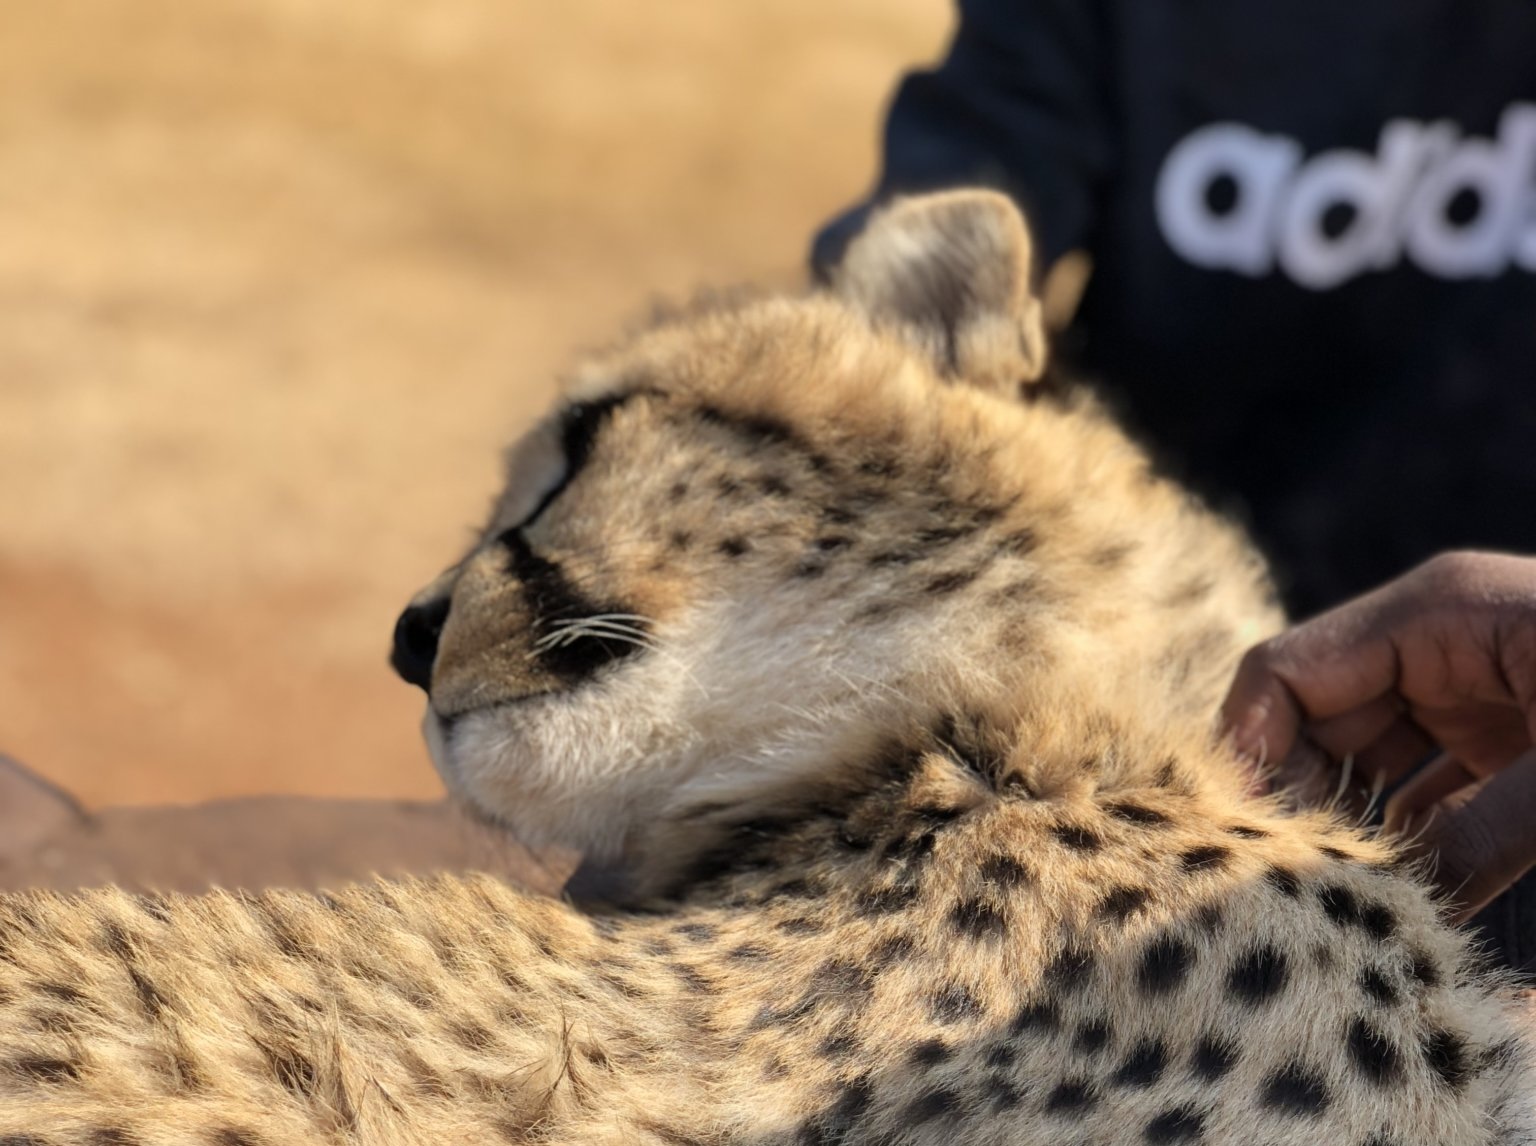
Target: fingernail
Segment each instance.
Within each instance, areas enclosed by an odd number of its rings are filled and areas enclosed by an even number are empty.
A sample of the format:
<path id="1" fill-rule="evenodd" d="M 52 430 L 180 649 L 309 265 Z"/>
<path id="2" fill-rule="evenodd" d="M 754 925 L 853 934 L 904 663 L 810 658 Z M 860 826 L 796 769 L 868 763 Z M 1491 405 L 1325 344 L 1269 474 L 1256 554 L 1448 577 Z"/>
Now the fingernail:
<path id="1" fill-rule="evenodd" d="M 1266 696 L 1249 706 L 1234 726 L 1231 734 L 1232 744 L 1237 753 L 1245 758 L 1256 762 L 1260 760 L 1264 745 L 1262 731 L 1270 715 L 1272 707 L 1271 701 Z"/>

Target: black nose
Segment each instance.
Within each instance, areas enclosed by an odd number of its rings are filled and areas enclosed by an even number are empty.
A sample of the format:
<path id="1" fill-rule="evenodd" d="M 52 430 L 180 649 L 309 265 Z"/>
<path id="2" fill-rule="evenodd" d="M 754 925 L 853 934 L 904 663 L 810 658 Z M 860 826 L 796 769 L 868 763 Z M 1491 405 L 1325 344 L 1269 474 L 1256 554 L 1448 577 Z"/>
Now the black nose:
<path id="1" fill-rule="evenodd" d="M 390 664 L 402 679 L 425 690 L 430 686 L 431 674 L 438 647 L 440 636 L 450 611 L 450 602 L 444 598 L 424 604 L 412 604 L 402 612 L 395 626 Z"/>

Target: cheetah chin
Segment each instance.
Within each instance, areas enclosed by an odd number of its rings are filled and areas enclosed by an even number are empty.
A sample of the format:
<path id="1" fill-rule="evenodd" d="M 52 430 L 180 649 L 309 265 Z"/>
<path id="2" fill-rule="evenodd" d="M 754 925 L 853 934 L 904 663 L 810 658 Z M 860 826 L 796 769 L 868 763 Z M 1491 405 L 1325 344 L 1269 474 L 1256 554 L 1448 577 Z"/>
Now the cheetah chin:
<path id="1" fill-rule="evenodd" d="M 1151 470 L 1145 456 L 1076 388 L 1048 380 L 1025 224 L 1002 196 L 960 192 L 901 201 L 875 217 L 826 291 L 720 297 L 664 317 L 578 367 L 556 411 L 511 451 L 507 486 L 474 546 L 406 609 L 395 630 L 395 667 L 428 692 L 425 733 L 443 780 L 463 803 L 530 842 L 572 845 L 586 852 L 582 907 L 475 877 L 371 885 L 333 894 L 0 896 L 0 1146 L 237 1146 L 565 1142 L 610 1146 L 920 1146 L 952 1142 L 1044 1146 L 1200 1143 L 1209 1146 L 1492 1146 L 1534 1142 L 1532 1060 L 1507 983 L 1483 967 L 1394 846 L 1318 812 L 1250 798 L 1211 721 L 1240 651 L 1281 624 L 1262 564 L 1239 533 Z"/>

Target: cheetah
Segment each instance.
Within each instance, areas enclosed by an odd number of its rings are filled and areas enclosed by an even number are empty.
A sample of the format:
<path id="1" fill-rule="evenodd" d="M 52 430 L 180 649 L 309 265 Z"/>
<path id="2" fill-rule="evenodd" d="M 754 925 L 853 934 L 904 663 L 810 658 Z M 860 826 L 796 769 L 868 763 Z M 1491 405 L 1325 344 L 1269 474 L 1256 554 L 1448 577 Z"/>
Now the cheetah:
<path id="1" fill-rule="evenodd" d="M 1009 200 L 985 191 L 905 199 L 875 218 L 826 291 L 721 298 L 668 316 L 580 365 L 556 411 L 513 449 L 508 482 L 476 544 L 407 608 L 395 629 L 395 667 L 429 692 L 424 734 L 447 787 L 471 810 L 533 844 L 571 844 L 586 855 L 570 900 L 541 899 L 481 876 L 374 884 L 326 894 L 23 894 L 0 898 L 0 1142 L 8 1146 L 238 1146 L 561 1142 L 645 1146 L 842 1144 L 1505 1146 L 1536 1141 L 1531 1062 L 1508 998 L 1391 843 L 1317 812 L 1252 797 L 1211 719 L 1241 649 L 1281 624 L 1261 562 L 1238 532 L 1163 478 L 1092 400 L 1042 380 L 1045 359 L 1026 228 Z"/>

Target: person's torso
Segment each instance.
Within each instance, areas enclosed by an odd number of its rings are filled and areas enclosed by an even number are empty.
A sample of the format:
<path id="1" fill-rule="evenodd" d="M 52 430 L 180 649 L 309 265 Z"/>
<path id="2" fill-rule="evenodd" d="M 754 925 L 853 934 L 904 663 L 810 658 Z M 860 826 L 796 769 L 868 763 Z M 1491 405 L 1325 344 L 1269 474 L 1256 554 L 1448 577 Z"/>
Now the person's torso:
<path id="1" fill-rule="evenodd" d="M 1109 97 L 1118 163 L 1094 237 L 1095 274 L 1080 317 L 1087 365 L 1127 390 L 1132 416 L 1207 488 L 1241 490 L 1260 531 L 1278 548 L 1333 547 L 1327 559 L 1361 567 L 1305 592 L 1307 607 L 1381 569 L 1454 545 L 1536 547 L 1536 372 L 1536 3 L 1531 0 L 1401 0 L 1361 6 L 1298 0 L 1286 5 L 1210 0 L 1133 0 L 1110 8 L 1113 59 Z M 1332 512 L 1380 516 L 1355 532 L 1371 552 L 1351 558 Z M 1399 502 L 1408 497 L 1437 500 L 1412 517 Z"/>

